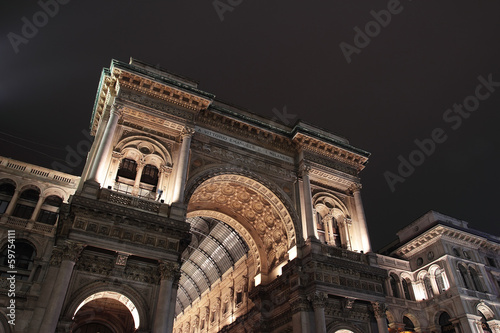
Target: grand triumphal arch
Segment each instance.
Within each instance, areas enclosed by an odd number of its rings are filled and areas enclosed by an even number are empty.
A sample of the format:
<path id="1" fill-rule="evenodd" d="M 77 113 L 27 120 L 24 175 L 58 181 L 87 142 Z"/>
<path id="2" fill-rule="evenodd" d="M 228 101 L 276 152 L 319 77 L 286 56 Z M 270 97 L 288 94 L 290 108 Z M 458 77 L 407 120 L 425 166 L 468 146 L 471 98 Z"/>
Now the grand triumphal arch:
<path id="1" fill-rule="evenodd" d="M 379 332 L 388 331 L 383 307 L 385 271 L 377 267 L 370 245 L 360 192 L 361 188 L 359 174 L 367 162 L 369 154 L 353 146 L 345 139 L 299 121 L 292 126 L 286 126 L 221 102 L 214 95 L 199 89 L 196 82 L 132 59 L 129 63 L 114 61 L 102 72 L 91 120 L 91 134 L 94 139 L 84 170 L 67 202 L 61 205 L 57 228 L 48 236 L 53 247 L 44 256 L 40 268 L 50 282 L 42 285 L 27 329 L 33 332 L 163 332 Z"/>

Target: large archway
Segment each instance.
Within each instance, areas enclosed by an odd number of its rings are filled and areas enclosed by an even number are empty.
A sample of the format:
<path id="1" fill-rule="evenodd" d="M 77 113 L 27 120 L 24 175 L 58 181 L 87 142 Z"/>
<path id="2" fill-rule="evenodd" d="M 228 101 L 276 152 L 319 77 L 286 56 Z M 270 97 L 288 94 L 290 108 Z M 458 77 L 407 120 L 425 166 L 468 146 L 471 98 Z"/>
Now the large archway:
<path id="1" fill-rule="evenodd" d="M 182 256 L 181 274 L 177 298 L 175 328 L 184 330 L 195 327 L 209 331 L 218 331 L 223 327 L 232 323 L 240 316 L 249 311 L 253 305 L 248 296 L 248 291 L 251 286 L 270 281 L 281 272 L 281 267 L 296 256 L 296 227 L 286 206 L 275 193 L 258 181 L 241 175 L 229 174 L 219 174 L 193 185 L 187 208 L 187 220 L 191 225 L 192 241 Z"/>
<path id="2" fill-rule="evenodd" d="M 117 292 L 109 291 L 94 293 L 80 303 L 74 312 L 72 319 L 73 320 L 72 331 L 76 333 L 133 333 L 140 327 L 140 320 L 138 311 L 134 303 L 127 297 Z"/>
<path id="3" fill-rule="evenodd" d="M 288 253 L 296 244 L 296 230 L 290 214 L 278 196 L 265 186 L 253 179 L 240 175 L 228 174 L 213 177 L 205 181 L 196 188 L 190 198 L 188 206 L 188 216 L 199 215 L 212 216 L 218 218 L 238 231 L 250 247 L 251 254 L 260 259 L 256 274 L 268 274 L 288 258 Z"/>

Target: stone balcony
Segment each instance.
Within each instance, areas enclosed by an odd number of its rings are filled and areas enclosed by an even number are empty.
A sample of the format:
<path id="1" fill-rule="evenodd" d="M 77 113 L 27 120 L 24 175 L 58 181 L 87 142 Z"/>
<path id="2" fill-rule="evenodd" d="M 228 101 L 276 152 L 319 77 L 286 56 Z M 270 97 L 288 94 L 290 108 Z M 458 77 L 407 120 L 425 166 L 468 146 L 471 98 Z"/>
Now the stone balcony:
<path id="1" fill-rule="evenodd" d="M 53 236 L 55 232 L 55 225 L 51 225 L 17 217 L 10 216 L 3 214 L 0 218 L 0 224 L 5 225 L 10 228 L 25 230 L 36 233 L 48 236 Z"/>

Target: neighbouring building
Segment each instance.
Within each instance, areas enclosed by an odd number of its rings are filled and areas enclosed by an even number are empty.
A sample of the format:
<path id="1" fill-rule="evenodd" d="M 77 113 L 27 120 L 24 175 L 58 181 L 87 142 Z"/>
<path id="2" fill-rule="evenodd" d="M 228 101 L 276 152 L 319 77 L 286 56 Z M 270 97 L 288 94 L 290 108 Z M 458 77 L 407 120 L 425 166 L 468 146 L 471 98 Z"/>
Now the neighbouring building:
<path id="1" fill-rule="evenodd" d="M 500 238 L 467 228 L 467 223 L 435 212 L 428 213 L 398 233 L 399 240 L 377 255 L 371 248 L 360 192 L 360 175 L 370 154 L 349 144 L 347 140 L 300 121 L 289 127 L 221 102 L 214 95 L 200 90 L 196 82 L 133 59 L 128 63 L 113 60 L 109 69 L 103 69 L 89 128 L 94 139 L 83 172 L 79 177 L 0 156 L 0 332 L 146 333 L 265 332 L 372 333 L 383 332 L 500 332 L 499 268 Z"/>

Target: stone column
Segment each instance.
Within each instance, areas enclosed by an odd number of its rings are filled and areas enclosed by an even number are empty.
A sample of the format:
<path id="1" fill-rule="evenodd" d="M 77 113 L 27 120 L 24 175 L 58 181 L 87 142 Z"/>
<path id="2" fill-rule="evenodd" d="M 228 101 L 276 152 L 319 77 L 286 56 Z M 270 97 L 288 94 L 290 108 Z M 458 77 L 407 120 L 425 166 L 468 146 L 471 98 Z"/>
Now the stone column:
<path id="1" fill-rule="evenodd" d="M 182 203 L 183 200 L 186 181 L 188 165 L 191 139 L 195 131 L 191 128 L 186 127 L 182 132 L 182 143 L 181 148 L 179 153 L 177 166 L 175 174 L 175 183 L 174 190 L 172 198 L 172 203 Z"/>
<path id="2" fill-rule="evenodd" d="M 100 183 L 103 181 L 102 176 L 106 169 L 105 162 L 107 157 L 110 153 L 112 146 L 114 134 L 120 117 L 122 113 L 123 106 L 114 104 L 110 111 L 110 115 L 105 129 L 94 159 L 92 162 L 92 166 L 87 180 L 96 183 Z"/>
<path id="3" fill-rule="evenodd" d="M 30 219 L 30 221 L 35 221 L 41 209 L 41 207 L 45 198 L 40 194 L 37 203 Z"/>
<path id="4" fill-rule="evenodd" d="M 175 309 L 172 305 L 173 282 L 178 274 L 179 266 L 177 263 L 169 262 L 162 262 L 159 267 L 161 279 L 156 308 L 155 316 L 152 333 L 161 333 L 172 332 L 174 322 L 169 320 Z"/>
<path id="5" fill-rule="evenodd" d="M 54 332 L 56 328 L 63 304 L 67 292 L 74 266 L 81 253 L 85 246 L 84 244 L 68 241 L 66 243 L 54 249 L 52 255 L 50 263 L 51 265 L 59 266 L 59 270 L 56 277 L 53 288 L 39 331 L 42 332 Z"/>
<path id="6" fill-rule="evenodd" d="M 175 312 L 177 294 L 179 285 L 178 284 L 180 278 L 180 274 L 178 270 L 175 274 L 174 279 L 172 285 L 172 290 L 170 302 L 170 311 L 168 316 L 168 320 L 167 327 L 173 328 Z"/>
<path id="7" fill-rule="evenodd" d="M 302 161 L 299 170 L 299 175 L 302 179 L 302 181 L 299 181 L 300 189 L 301 208 L 303 223 L 304 237 L 305 239 L 312 238 L 318 239 L 317 233 L 316 226 L 314 222 L 313 213 L 313 206 L 311 188 L 309 174 L 311 168 Z"/>
<path id="8" fill-rule="evenodd" d="M 120 162 L 123 157 L 123 154 L 115 151 L 113 151 L 112 154 L 111 158 L 111 162 L 108 173 L 107 178 L 106 176 L 104 187 L 109 186 L 113 186 L 115 183 L 116 176 L 119 168 Z"/>
<path id="9" fill-rule="evenodd" d="M 372 306 L 374 311 L 374 315 L 377 321 L 378 332 L 381 333 L 388 333 L 388 329 L 386 317 L 386 306 L 384 303 L 376 302 L 372 302 Z"/>
<path id="10" fill-rule="evenodd" d="M 139 191 L 140 180 L 142 176 L 143 168 L 144 170 L 145 165 L 144 161 L 141 160 L 137 165 L 136 173 L 136 177 L 134 183 L 134 185 L 132 191 L 132 195 L 138 195 Z"/>
<path id="11" fill-rule="evenodd" d="M 299 297 L 291 302 L 292 319 L 293 333 L 297 333 L 310 332 L 311 330 L 309 320 L 308 311 L 310 311 L 310 307 L 309 303 L 305 297 Z"/>
<path id="12" fill-rule="evenodd" d="M 317 333 L 326 333 L 325 309 L 326 305 L 327 296 L 325 293 L 321 292 L 315 292 L 315 293 L 312 300 L 312 304 L 314 311 L 315 322 L 316 330 Z"/>
<path id="13" fill-rule="evenodd" d="M 346 249 L 351 250 L 351 246 L 349 230 L 348 230 L 350 222 L 347 218 L 343 218 L 345 219 L 343 220 L 338 221 L 340 238 L 341 238 L 341 242 L 342 248 Z"/>
<path id="14" fill-rule="evenodd" d="M 353 192 L 354 199 L 357 215 L 358 224 L 359 226 L 360 238 L 362 246 L 362 250 L 367 253 L 372 251 L 368 233 L 368 230 L 364 210 L 363 206 L 360 192 L 361 188 L 361 184 L 353 184 L 349 189 Z"/>
<path id="15" fill-rule="evenodd" d="M 335 234 L 333 228 L 333 217 L 329 212 L 324 218 L 325 224 L 325 232 L 327 235 L 326 239 L 328 244 L 334 246 L 335 244 Z"/>
<path id="16" fill-rule="evenodd" d="M 6 210 L 4 214 L 9 216 L 12 215 L 13 212 L 17 204 L 18 199 L 20 195 L 20 190 L 16 189 L 12 197 Z"/>

